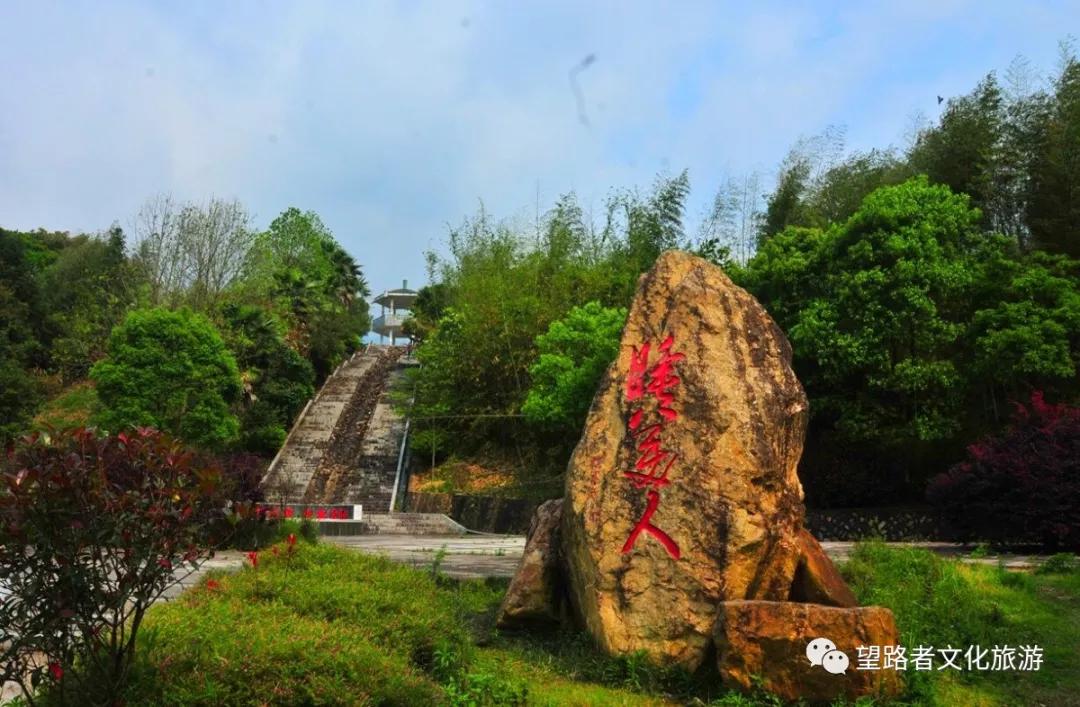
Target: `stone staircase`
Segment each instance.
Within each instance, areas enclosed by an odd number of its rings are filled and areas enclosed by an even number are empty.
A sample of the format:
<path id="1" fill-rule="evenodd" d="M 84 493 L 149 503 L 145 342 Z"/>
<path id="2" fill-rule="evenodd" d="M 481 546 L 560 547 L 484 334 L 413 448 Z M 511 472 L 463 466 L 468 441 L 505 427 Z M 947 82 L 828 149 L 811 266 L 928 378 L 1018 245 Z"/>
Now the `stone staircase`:
<path id="1" fill-rule="evenodd" d="M 267 501 L 319 505 L 362 505 L 366 518 L 389 511 L 397 473 L 398 459 L 406 422 L 396 411 L 391 399 L 392 386 L 401 379 L 409 362 L 403 360 L 402 348 L 372 345 L 347 360 L 327 379 L 319 393 L 301 414 L 265 476 L 262 486 Z M 372 532 L 388 532 L 384 528 L 398 527 L 387 521 L 373 521 L 365 526 Z M 401 521 L 418 528 L 427 527 L 418 521 Z M 431 527 L 444 528 L 438 521 Z"/>
<path id="2" fill-rule="evenodd" d="M 396 411 L 391 399 L 391 392 L 394 386 L 404 375 L 403 367 L 399 365 L 390 371 L 377 401 L 368 419 L 355 462 L 331 492 L 323 494 L 320 503 L 360 503 L 374 511 L 389 510 L 392 497 L 405 421 Z"/>
<path id="3" fill-rule="evenodd" d="M 370 348 L 366 351 L 358 351 L 338 368 L 326 381 L 314 399 L 304 408 L 264 477 L 262 487 L 268 501 L 295 501 L 303 498 L 330 444 L 332 436 L 347 405 L 352 399 L 360 382 L 379 358 L 380 352 L 372 352 Z"/>

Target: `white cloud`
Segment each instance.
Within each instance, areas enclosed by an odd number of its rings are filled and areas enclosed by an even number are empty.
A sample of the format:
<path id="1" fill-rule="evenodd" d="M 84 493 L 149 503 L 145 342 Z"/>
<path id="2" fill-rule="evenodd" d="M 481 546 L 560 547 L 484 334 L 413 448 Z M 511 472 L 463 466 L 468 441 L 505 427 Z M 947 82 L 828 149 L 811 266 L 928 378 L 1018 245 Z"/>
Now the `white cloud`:
<path id="1" fill-rule="evenodd" d="M 1062 31 L 1080 18 L 1048 3 L 1021 14 L 1012 4 L 929 1 L 850 6 L 823 13 L 819 3 L 732 5 L 615 3 L 370 3 L 363 7 L 331 2 L 169 5 L 111 2 L 57 5 L 30 3 L 0 5 L 0 225 L 90 230 L 129 220 L 145 197 L 166 190 L 181 198 L 237 196 L 265 223 L 289 204 L 316 210 L 366 267 L 375 288 L 423 280 L 422 252 L 483 200 L 493 215 L 532 215 L 538 188 L 544 205 L 571 188 L 596 207 L 612 187 L 649 186 L 657 170 L 691 168 L 696 214 L 725 175 L 773 167 L 794 140 L 836 122 L 849 125 L 853 145 L 864 147 L 899 142 L 910 113 L 940 93 L 966 91 L 980 75 L 1024 51 L 1042 65 Z M 579 74 L 590 126 L 581 125 L 568 72 L 590 52 L 597 61 Z M 675 97 L 680 86 L 692 88 L 693 98 Z"/>

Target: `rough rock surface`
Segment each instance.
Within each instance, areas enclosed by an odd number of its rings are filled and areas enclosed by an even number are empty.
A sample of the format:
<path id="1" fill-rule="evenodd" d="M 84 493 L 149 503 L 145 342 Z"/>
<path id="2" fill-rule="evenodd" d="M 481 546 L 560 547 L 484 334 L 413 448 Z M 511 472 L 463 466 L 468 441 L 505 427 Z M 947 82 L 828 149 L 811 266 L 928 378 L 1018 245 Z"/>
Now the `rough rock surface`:
<path id="1" fill-rule="evenodd" d="M 559 553 L 559 528 L 561 522 L 563 499 L 548 500 L 538 507 L 531 522 L 522 559 L 498 612 L 497 625 L 502 628 L 518 627 L 538 623 L 557 621 L 560 617 L 561 578 L 558 565 Z"/>
<path id="2" fill-rule="evenodd" d="M 763 679 L 761 687 L 787 700 L 830 701 L 840 696 L 851 698 L 866 695 L 897 696 L 902 688 L 900 675 L 895 669 L 857 670 L 857 646 L 899 646 L 899 639 L 892 613 L 883 607 L 841 608 L 794 602 L 733 601 L 721 604 L 715 634 L 719 672 L 725 686 L 749 691 L 755 686 L 754 677 Z M 846 672 L 834 675 L 819 665 L 812 665 L 807 656 L 807 645 L 819 638 L 827 638 L 848 657 L 850 664 Z"/>
<path id="3" fill-rule="evenodd" d="M 800 556 L 789 597 L 790 601 L 813 603 L 841 607 L 858 607 L 857 600 L 833 563 L 810 532 L 802 528 L 797 536 L 800 552 Z"/>
<path id="4" fill-rule="evenodd" d="M 561 533 L 571 599 L 582 622 L 604 649 L 619 655 L 643 649 L 653 660 L 694 670 L 706 659 L 720 602 L 744 599 L 788 600 L 801 551 L 798 539 L 804 512 L 796 468 L 802 449 L 808 410 L 806 395 L 791 368 L 791 346 L 761 305 L 715 266 L 683 252 L 669 251 L 642 277 L 621 340 L 620 353 L 603 378 L 568 469 Z"/>

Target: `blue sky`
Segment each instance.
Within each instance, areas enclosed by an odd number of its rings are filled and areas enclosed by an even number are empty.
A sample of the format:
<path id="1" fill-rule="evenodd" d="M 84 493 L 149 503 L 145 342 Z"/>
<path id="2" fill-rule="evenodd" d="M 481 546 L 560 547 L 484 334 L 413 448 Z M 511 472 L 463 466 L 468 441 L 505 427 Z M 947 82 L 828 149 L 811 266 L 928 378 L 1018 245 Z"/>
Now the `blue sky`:
<path id="1" fill-rule="evenodd" d="M 530 222 L 560 194 L 575 189 L 585 206 L 598 209 L 612 188 L 650 186 L 658 172 L 689 169 L 693 192 L 688 217 L 692 229 L 723 180 L 760 170 L 763 188 L 772 188 L 774 168 L 797 138 L 817 134 L 832 124 L 846 127 L 848 149 L 903 145 L 916 116 L 937 117 L 937 97 L 966 93 L 990 69 L 1003 73 L 1018 54 L 1044 74 L 1054 71 L 1059 41 L 1080 24 L 1080 2 L 976 2 L 962 1 L 738 3 L 548 2 L 130 2 L 5 1 L 0 6 L 0 226 L 95 231 L 117 222 L 128 228 L 145 198 L 166 191 L 181 199 L 240 198 L 261 228 L 288 205 L 315 210 L 363 265 L 374 290 L 424 282 L 423 250 L 442 249 L 448 228 L 483 204 L 492 215 Z M 589 125 L 581 123 L 568 72 L 591 53 L 596 61 L 578 74 Z"/>

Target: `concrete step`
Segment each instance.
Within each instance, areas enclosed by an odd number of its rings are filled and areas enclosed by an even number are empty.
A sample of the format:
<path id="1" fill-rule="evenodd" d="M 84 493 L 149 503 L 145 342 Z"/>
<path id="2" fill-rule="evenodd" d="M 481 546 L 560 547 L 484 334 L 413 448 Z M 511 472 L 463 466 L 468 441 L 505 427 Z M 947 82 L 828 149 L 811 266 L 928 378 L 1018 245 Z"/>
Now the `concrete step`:
<path id="1" fill-rule="evenodd" d="M 412 513 L 365 513 L 361 521 L 324 521 L 319 523 L 320 534 L 328 536 L 375 535 L 397 535 L 460 536 L 466 533 L 465 528 L 444 514 Z"/>

